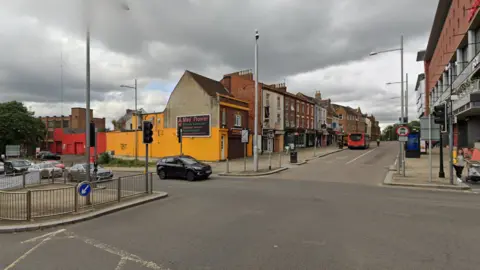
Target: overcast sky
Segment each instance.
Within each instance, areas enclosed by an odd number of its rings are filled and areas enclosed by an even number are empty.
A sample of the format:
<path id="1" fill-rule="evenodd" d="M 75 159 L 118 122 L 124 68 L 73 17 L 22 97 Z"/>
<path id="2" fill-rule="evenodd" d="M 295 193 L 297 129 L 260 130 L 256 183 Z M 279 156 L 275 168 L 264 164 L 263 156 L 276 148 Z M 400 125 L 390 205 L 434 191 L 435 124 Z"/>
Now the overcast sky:
<path id="1" fill-rule="evenodd" d="M 312 95 L 317 90 L 336 103 L 362 108 L 362 112 L 373 113 L 383 126 L 395 122 L 399 115 L 400 84 L 387 86 L 386 82 L 400 82 L 400 53 L 394 52 L 369 57 L 371 51 L 399 48 L 401 34 L 405 35 L 405 72 L 409 73 L 410 102 L 409 109 L 410 119 L 416 116 L 416 101 L 414 87 L 418 73 L 423 72 L 422 64 L 415 61 L 417 51 L 425 48 L 438 1 L 430 0 L 231 0 L 3 0 L 0 12 L 0 101 L 18 100 L 24 102 L 38 115 L 68 115 L 72 106 L 85 106 L 85 33 L 87 21 L 90 22 L 92 43 L 91 55 L 92 101 L 95 117 L 106 117 L 108 122 L 121 116 L 126 109 L 134 106 L 134 95 L 131 89 L 118 87 L 122 84 L 133 85 L 135 77 L 139 80 L 139 106 L 149 111 L 162 111 L 168 99 L 169 94 L 185 69 L 219 80 L 225 74 L 244 69 L 252 69 L 254 64 L 254 30 L 259 29 L 259 74 L 261 82 L 270 83 L 286 82 L 290 92 L 301 92 Z"/>

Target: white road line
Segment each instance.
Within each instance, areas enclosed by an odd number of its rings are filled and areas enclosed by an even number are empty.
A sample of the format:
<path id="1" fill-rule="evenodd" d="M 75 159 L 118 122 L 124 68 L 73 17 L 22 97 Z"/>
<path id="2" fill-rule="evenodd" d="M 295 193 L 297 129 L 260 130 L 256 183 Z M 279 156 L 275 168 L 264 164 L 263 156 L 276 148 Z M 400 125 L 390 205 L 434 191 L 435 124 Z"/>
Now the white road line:
<path id="1" fill-rule="evenodd" d="M 375 148 L 371 150 L 365 153 L 364 153 L 361 155 L 347 162 L 346 165 L 347 165 L 357 160 L 370 153 L 376 150 L 378 148 Z"/>
<path id="2" fill-rule="evenodd" d="M 66 230 L 62 229 L 61 230 L 37 237 L 31 239 L 23 242 L 21 243 L 25 243 L 28 241 L 30 242 L 35 241 L 42 238 L 43 237 L 47 237 L 26 252 L 9 265 L 3 270 L 9 270 L 14 268 L 20 262 L 24 259 L 30 254 L 41 246 L 48 242 L 50 240 L 57 234 L 65 231 Z"/>
<path id="3" fill-rule="evenodd" d="M 115 269 L 115 270 L 119 270 L 123 269 L 123 268 L 127 262 L 127 258 L 123 257 L 122 257 L 119 262 L 116 268 Z"/>
<path id="4" fill-rule="evenodd" d="M 147 268 L 157 270 L 169 270 L 168 268 L 164 268 L 151 261 L 147 261 L 142 259 L 138 256 L 127 252 L 123 250 L 116 248 L 107 244 L 102 243 L 96 240 L 84 237 L 78 236 L 69 232 L 65 234 L 67 234 L 72 237 L 92 246 L 100 249 L 107 252 L 120 257 L 124 260 L 131 261 L 141 265 Z"/>
<path id="5" fill-rule="evenodd" d="M 32 238 L 21 242 L 22 244 L 32 242 L 34 242 L 40 239 L 45 238 L 49 236 L 54 236 L 59 233 L 61 233 L 65 231 L 65 229 L 60 229 L 60 230 L 53 232 L 48 233 L 43 235 Z"/>

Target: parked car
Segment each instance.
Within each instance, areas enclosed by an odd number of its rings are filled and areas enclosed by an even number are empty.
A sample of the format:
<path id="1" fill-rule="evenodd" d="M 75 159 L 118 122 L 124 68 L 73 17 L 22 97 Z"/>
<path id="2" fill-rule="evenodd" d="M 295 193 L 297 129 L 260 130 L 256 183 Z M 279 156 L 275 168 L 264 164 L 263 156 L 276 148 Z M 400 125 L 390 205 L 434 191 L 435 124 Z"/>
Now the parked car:
<path id="1" fill-rule="evenodd" d="M 84 164 L 76 164 L 68 169 L 67 176 L 68 180 L 72 182 L 78 182 L 85 181 L 86 179 L 86 170 L 87 164 L 83 163 Z M 105 169 L 101 166 L 97 166 L 98 172 L 97 170 L 97 175 L 96 179 L 97 181 L 102 180 L 112 179 L 114 175 L 112 171 L 110 170 Z M 90 174 L 93 178 L 94 172 L 94 165 L 90 163 Z"/>
<path id="2" fill-rule="evenodd" d="M 28 173 L 28 168 L 29 168 L 31 164 L 28 162 L 24 160 L 8 160 L 4 162 L 4 168 L 5 174 L 9 175 L 14 174 Z"/>
<path id="3" fill-rule="evenodd" d="M 183 156 L 173 156 L 165 157 L 161 159 L 157 162 L 157 173 L 160 179 L 175 178 L 183 178 L 189 181 L 193 181 L 197 179 L 207 179 L 211 175 L 212 171 L 211 166 L 207 164 L 201 162 L 190 156 L 181 155 Z"/>
<path id="4" fill-rule="evenodd" d="M 60 156 L 51 152 L 45 151 L 46 152 L 42 152 L 42 154 L 39 154 L 38 157 L 39 159 L 44 160 L 60 160 L 61 158 Z"/>
<path id="5" fill-rule="evenodd" d="M 4 163 L 2 162 L 0 162 L 0 174 L 3 174 L 5 172 L 4 167 Z"/>
<path id="6" fill-rule="evenodd" d="M 63 170 L 65 169 L 65 165 L 61 162 L 56 160 L 50 160 L 48 161 L 44 161 L 44 163 L 49 163 L 54 165 L 54 166 Z"/>
<path id="7" fill-rule="evenodd" d="M 60 168 L 55 167 L 52 163 L 40 163 L 38 164 L 32 164 L 28 170 L 30 172 L 40 172 L 40 177 L 43 178 L 52 178 L 62 177 L 64 171 Z"/>
<path id="8" fill-rule="evenodd" d="M 37 159 L 42 159 L 40 158 L 44 155 L 43 154 L 49 153 L 49 151 L 41 151 L 37 153 L 36 156 Z"/>

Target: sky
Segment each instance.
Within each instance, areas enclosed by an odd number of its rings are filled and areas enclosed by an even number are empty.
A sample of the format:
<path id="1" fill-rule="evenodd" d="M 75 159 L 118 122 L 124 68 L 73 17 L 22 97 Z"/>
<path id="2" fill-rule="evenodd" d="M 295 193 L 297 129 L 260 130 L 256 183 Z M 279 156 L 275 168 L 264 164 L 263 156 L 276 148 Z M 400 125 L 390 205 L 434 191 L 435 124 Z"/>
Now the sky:
<path id="1" fill-rule="evenodd" d="M 423 64 L 416 62 L 416 52 L 425 49 L 438 0 L 243 0 L 3 0 L 0 15 L 3 22 L 0 27 L 0 101 L 20 100 L 38 116 L 69 115 L 71 107 L 85 107 L 86 69 L 86 29 L 89 24 L 91 40 L 91 104 L 95 117 L 106 117 L 107 124 L 123 115 L 127 108 L 134 109 L 134 90 L 119 85 L 134 85 L 134 79 L 138 79 L 138 106 L 150 112 L 163 110 L 170 94 L 180 77 L 186 69 L 217 80 L 225 74 L 246 69 L 253 69 L 255 30 L 259 30 L 259 80 L 267 84 L 286 82 L 289 92 L 311 95 L 317 90 L 334 103 L 361 108 L 364 113 L 373 114 L 383 127 L 398 120 L 400 113 L 400 84 L 386 85 L 386 82 L 400 82 L 400 55 L 399 51 L 369 56 L 369 52 L 400 48 L 400 36 L 404 35 L 404 54 L 405 71 L 409 76 L 409 118 L 416 118 L 416 96 L 414 91 L 417 75 L 423 72 Z"/>

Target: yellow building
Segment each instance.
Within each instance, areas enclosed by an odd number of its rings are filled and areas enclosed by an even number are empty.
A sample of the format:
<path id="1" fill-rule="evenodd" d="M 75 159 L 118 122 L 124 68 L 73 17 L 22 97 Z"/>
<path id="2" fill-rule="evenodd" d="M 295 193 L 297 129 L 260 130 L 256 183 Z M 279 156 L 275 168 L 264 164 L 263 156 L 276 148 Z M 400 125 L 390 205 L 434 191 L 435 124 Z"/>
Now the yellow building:
<path id="1" fill-rule="evenodd" d="M 248 103 L 233 97 L 220 82 L 202 76 L 189 71 L 186 71 L 175 87 L 163 112 L 157 113 L 143 114 L 141 119 L 152 121 L 154 128 L 154 141 L 149 147 L 149 157 L 156 158 L 183 153 L 204 161 L 215 161 L 242 157 L 245 149 L 240 140 L 241 130 L 248 128 Z M 114 151 L 116 157 L 127 156 L 135 156 L 135 132 L 137 132 L 137 149 L 139 157 L 145 157 L 145 146 L 142 142 L 142 131 L 134 131 L 118 132 L 107 132 L 107 151 Z M 182 145 L 179 143 L 177 135 L 177 125 L 183 125 Z M 248 157 L 252 154 L 251 135 L 246 149 Z M 134 122 L 133 126 L 137 126 Z"/>

